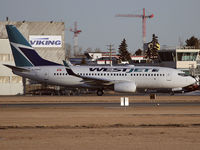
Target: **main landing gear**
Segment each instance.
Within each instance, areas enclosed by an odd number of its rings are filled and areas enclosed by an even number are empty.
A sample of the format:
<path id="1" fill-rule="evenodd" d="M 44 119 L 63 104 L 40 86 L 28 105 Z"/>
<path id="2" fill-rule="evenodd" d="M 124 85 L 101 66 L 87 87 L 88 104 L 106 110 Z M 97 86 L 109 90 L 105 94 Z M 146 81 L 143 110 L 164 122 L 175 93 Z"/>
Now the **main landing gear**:
<path id="1" fill-rule="evenodd" d="M 98 89 L 96 93 L 97 93 L 98 96 L 102 96 L 104 94 L 103 89 Z"/>

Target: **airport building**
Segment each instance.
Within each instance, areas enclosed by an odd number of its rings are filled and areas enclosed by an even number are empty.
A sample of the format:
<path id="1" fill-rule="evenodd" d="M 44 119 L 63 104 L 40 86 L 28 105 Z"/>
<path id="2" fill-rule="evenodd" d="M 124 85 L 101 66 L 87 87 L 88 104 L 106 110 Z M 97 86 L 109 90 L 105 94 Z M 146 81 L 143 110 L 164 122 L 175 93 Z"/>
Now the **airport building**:
<path id="1" fill-rule="evenodd" d="M 99 65 L 107 65 L 111 64 L 111 60 L 112 60 L 112 64 L 115 64 L 119 62 L 118 59 L 119 61 L 119 55 L 116 55 L 116 52 L 112 52 L 111 56 L 110 53 L 111 52 L 90 52 L 86 53 L 87 58 Z M 131 60 L 135 63 L 139 63 L 146 62 L 145 56 L 131 56 Z M 127 62 L 121 62 L 121 64 L 126 64 L 129 62 L 125 61 Z"/>
<path id="2" fill-rule="evenodd" d="M 64 22 L 35 22 L 19 21 L 15 22 L 11 21 L 0 21 L 0 76 L 0 95 L 9 95 L 24 94 L 26 85 L 27 83 L 21 77 L 14 75 L 10 69 L 2 65 L 5 64 L 15 65 L 13 57 L 9 43 L 7 33 L 5 27 L 5 25 L 10 24 L 15 25 L 19 30 L 36 50 L 40 56 L 44 58 L 54 62 L 61 63 L 65 58 L 65 26 Z"/>
<path id="3" fill-rule="evenodd" d="M 191 72 L 192 70 L 196 72 L 195 74 L 199 76 L 200 66 L 200 49 L 199 49 L 177 48 L 178 49 L 174 48 L 176 49 L 170 49 L 160 50 L 158 51 L 160 62 L 161 60 L 160 66 L 164 67 L 168 67 L 172 68 L 179 69 L 189 74 L 193 74 Z"/>

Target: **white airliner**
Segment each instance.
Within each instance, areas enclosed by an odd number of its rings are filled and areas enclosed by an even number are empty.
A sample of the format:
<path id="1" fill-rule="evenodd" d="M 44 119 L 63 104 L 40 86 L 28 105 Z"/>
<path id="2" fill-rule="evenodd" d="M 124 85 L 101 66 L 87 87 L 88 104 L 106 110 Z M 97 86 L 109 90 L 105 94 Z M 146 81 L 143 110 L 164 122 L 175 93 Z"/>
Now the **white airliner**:
<path id="1" fill-rule="evenodd" d="M 196 82 L 194 78 L 190 76 L 187 76 L 184 72 L 174 69 L 161 67 L 131 66 L 75 66 L 69 65 L 64 61 L 64 65 L 58 64 L 41 58 L 19 31 L 18 31 L 16 27 L 12 25 L 6 25 L 7 32 L 15 62 L 16 66 L 6 65 L 7 67 L 11 68 L 14 74 L 27 78 L 38 81 L 38 82 L 69 87 L 89 88 L 96 89 L 97 95 L 102 96 L 104 90 L 109 89 L 119 92 L 127 92 L 134 93 L 138 88 L 153 89 L 172 89 L 185 87 L 193 84 Z"/>

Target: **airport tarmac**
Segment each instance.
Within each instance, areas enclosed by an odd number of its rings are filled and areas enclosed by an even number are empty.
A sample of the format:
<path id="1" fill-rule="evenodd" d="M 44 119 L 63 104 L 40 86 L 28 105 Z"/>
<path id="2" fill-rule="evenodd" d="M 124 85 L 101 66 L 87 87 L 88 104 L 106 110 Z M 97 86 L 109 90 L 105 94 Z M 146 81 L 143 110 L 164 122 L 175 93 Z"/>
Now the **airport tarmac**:
<path id="1" fill-rule="evenodd" d="M 115 108 L 122 107 L 124 106 L 120 106 L 120 102 L 116 103 L 104 102 L 98 102 L 100 103 L 94 102 L 86 102 L 88 103 L 76 102 L 77 103 L 68 102 L 62 103 L 64 102 L 54 103 L 43 103 L 39 102 L 41 103 L 16 103 L 0 104 L 0 108 L 40 108 L 44 107 L 49 108 L 54 107 L 52 108 L 63 107 L 98 107 L 111 108 Z M 160 102 L 162 103 L 156 102 L 144 102 L 142 103 L 129 103 L 129 106 L 125 106 L 128 107 L 164 107 L 172 107 L 189 106 L 200 106 L 200 102 Z"/>
<path id="2" fill-rule="evenodd" d="M 161 149 L 166 150 L 170 149 L 177 150 L 187 150 L 189 149 L 198 150 L 200 146 L 200 97 L 196 96 L 158 96 L 156 100 L 150 100 L 148 96 L 137 96 L 129 97 L 132 106 L 127 108 L 121 107 L 119 106 L 120 96 L 107 96 L 99 97 L 95 96 L 65 97 L 44 97 L 18 96 L 20 97 L 0 97 L 0 149 L 11 150 L 29 149 L 48 150 L 68 149 L 73 150 L 89 150 L 87 149 L 99 150 L 103 149 L 107 150 L 113 149 L 117 150 L 126 149 L 130 150 L 135 149 L 146 150 L 150 149 L 159 150 Z M 159 101 L 160 105 L 156 105 Z"/>
<path id="3" fill-rule="evenodd" d="M 105 102 L 115 103 L 119 103 L 121 97 L 128 97 L 130 102 L 139 103 L 146 102 L 144 103 L 155 102 L 200 102 L 200 95 L 187 95 L 183 94 L 177 95 L 170 96 L 172 95 L 157 95 L 155 100 L 151 100 L 149 95 L 148 94 L 144 95 L 119 95 L 115 96 L 110 94 L 109 95 L 101 96 L 88 95 L 74 96 L 0 96 L 0 104 L 9 103 L 38 103 L 36 102 L 43 103 L 59 103 L 72 102 L 70 103 L 76 102 L 74 103 L 79 102 L 83 103 L 86 102 L 95 102 L 100 103 Z"/>

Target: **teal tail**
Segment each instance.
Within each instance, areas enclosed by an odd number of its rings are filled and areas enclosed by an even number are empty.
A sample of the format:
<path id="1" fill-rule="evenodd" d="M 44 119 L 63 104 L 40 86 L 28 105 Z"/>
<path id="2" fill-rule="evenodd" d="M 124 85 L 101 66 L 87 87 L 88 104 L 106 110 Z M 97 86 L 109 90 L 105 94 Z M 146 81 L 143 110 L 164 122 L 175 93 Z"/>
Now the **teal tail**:
<path id="1" fill-rule="evenodd" d="M 19 67 L 30 66 L 54 66 L 61 65 L 44 59 L 39 56 L 38 54 L 32 47 L 29 43 L 24 37 L 18 30 L 15 26 L 11 25 L 6 25 L 6 28 L 8 35 L 9 40 L 15 63 L 15 65 Z"/>

